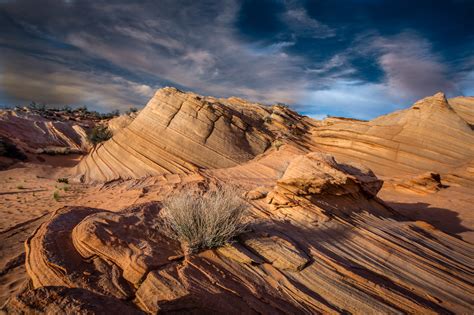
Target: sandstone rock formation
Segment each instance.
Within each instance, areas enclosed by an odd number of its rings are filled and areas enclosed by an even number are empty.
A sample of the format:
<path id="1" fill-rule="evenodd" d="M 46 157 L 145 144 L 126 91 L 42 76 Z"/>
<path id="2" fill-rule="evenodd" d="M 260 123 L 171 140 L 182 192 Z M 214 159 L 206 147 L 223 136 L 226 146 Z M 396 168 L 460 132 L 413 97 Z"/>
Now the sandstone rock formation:
<path id="1" fill-rule="evenodd" d="M 471 127 L 472 128 L 474 128 L 474 97 L 470 96 L 472 97 L 458 97 L 452 98 L 448 100 L 449 103 L 456 113 L 468 123 Z"/>
<path id="2" fill-rule="evenodd" d="M 446 218 L 454 216 L 451 210 L 429 207 L 418 209 L 414 198 L 431 198 L 447 205 L 463 202 L 471 207 L 474 182 L 474 137 L 471 120 L 474 111 L 468 98 L 447 99 L 440 94 L 421 100 L 408 109 L 367 121 L 331 117 L 321 122 L 302 117 L 282 105 L 266 106 L 237 98 L 217 99 L 166 88 L 160 90 L 133 121 L 115 130 L 113 138 L 95 148 L 72 172 L 84 182 L 102 185 L 80 185 L 94 188 L 88 193 L 83 191 L 72 206 L 64 207 L 35 221 L 18 224 L 0 235 L 7 248 L 19 243 L 15 236 L 32 233 L 25 243 L 26 254 L 18 250 L 0 271 L 4 274 L 24 261 L 30 282 L 19 294 L 12 296 L 1 310 L 11 313 L 44 313 L 89 314 L 114 313 L 311 314 L 344 313 L 367 314 L 427 314 L 472 313 L 474 282 L 472 271 L 474 245 L 437 228 L 437 220 L 427 220 L 436 211 L 442 211 Z M 228 245 L 194 254 L 184 253 L 179 243 L 167 236 L 160 217 L 161 201 L 176 190 L 200 191 L 227 184 L 237 185 L 250 205 L 248 230 Z M 412 202 L 397 205 L 400 191 Z M 395 196 L 389 207 L 382 196 Z M 98 209 L 116 201 L 117 205 L 106 210 Z M 417 208 L 416 220 L 409 215 L 412 208 Z M 455 235 L 455 228 L 444 230 Z"/>
<path id="3" fill-rule="evenodd" d="M 88 125 L 75 122 L 61 121 L 56 121 L 45 118 L 35 113 L 11 110 L 2 110 L 0 113 L 0 135 L 13 141 L 17 147 L 25 152 L 34 153 L 86 153 L 89 148 L 86 131 Z"/>
<path id="4" fill-rule="evenodd" d="M 437 192 L 441 189 L 449 187 L 450 186 L 444 185 L 441 181 L 441 176 L 436 173 L 429 172 L 422 174 L 410 179 L 404 181 L 398 182 L 395 185 L 397 189 L 406 190 L 413 193 L 424 194 Z"/>
<path id="5" fill-rule="evenodd" d="M 273 185 L 266 197 L 251 200 L 253 223 L 250 230 L 238 238 L 233 245 L 185 256 L 179 245 L 162 234 L 159 216 L 160 204 L 156 202 L 130 207 L 116 213 L 97 209 L 72 207 L 60 209 L 26 241 L 26 265 L 33 287 L 8 302 L 4 309 L 15 311 L 38 307 L 43 310 L 54 310 L 64 307 L 65 312 L 84 311 L 97 303 L 98 311 L 116 300 L 112 310 L 119 306 L 147 313 L 168 312 L 247 314 L 344 313 L 468 313 L 472 309 L 473 279 L 470 267 L 474 254 L 472 245 L 448 235 L 423 222 L 410 222 L 375 197 L 382 184 L 370 170 L 336 162 L 332 156 L 316 153 L 306 153 L 289 144 L 280 150 L 268 152 L 259 159 L 232 168 L 209 171 L 203 174 L 204 187 L 239 178 L 247 190 L 261 189 L 262 184 Z M 262 172 L 260 181 L 251 180 L 259 166 L 274 170 Z M 48 305 L 44 302 L 45 295 L 54 295 L 54 299 L 46 298 Z"/>
<path id="6" fill-rule="evenodd" d="M 138 178 L 151 175 L 177 173 L 191 173 L 200 168 L 220 168 L 234 166 L 251 159 L 269 148 L 280 132 L 292 133 L 303 133 L 305 126 L 300 120 L 300 116 L 281 106 L 268 107 L 243 101 L 237 98 L 219 99 L 182 92 L 174 88 L 165 88 L 158 91 L 132 123 L 115 134 L 112 139 L 100 145 L 79 164 L 75 171 L 75 175 L 85 182 L 105 182 L 119 179 Z"/>
<path id="7" fill-rule="evenodd" d="M 135 119 L 138 114 L 139 113 L 133 112 L 129 113 L 127 113 L 111 119 L 107 122 L 108 129 L 114 134 L 118 132 L 120 130 L 126 127 Z"/>
<path id="8" fill-rule="evenodd" d="M 313 139 L 320 149 L 335 154 L 339 159 L 357 161 L 361 162 L 369 167 L 379 175 L 399 175 L 403 173 L 416 174 L 426 171 L 435 171 L 439 173 L 446 173 L 473 160 L 474 156 L 474 132 L 468 123 L 471 115 L 474 111 L 463 105 L 455 105 L 456 111 L 448 102 L 442 92 L 417 102 L 410 108 L 379 117 L 369 122 L 345 120 L 328 121 L 315 129 L 313 133 Z M 455 99 L 452 104 L 462 104 Z"/>

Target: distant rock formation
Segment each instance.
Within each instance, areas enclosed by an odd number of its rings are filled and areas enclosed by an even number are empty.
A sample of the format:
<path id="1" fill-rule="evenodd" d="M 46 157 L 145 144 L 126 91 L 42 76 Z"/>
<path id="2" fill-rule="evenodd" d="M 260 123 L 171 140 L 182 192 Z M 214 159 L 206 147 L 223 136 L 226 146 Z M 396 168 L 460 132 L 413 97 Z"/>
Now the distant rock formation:
<path id="1" fill-rule="evenodd" d="M 114 134 L 118 132 L 120 130 L 126 127 L 135 119 L 138 114 L 137 112 L 132 112 L 124 114 L 123 114 L 117 117 L 115 117 L 111 119 L 107 122 L 108 129 Z"/>
<path id="2" fill-rule="evenodd" d="M 271 147 L 273 141 L 283 134 L 304 133 L 305 127 L 302 117 L 282 106 L 271 107 L 244 101 L 238 98 L 218 99 L 180 91 L 174 88 L 163 88 L 156 93 L 146 106 L 128 126 L 115 133 L 112 139 L 98 146 L 79 164 L 74 174 L 86 182 L 105 182 L 119 179 L 138 178 L 151 175 L 175 173 L 189 173 L 201 168 L 220 168 L 234 166 L 251 159 Z"/>
<path id="3" fill-rule="evenodd" d="M 0 113 L 0 135 L 9 139 L 20 149 L 27 153 L 39 154 L 42 153 L 56 154 L 73 153 L 86 153 L 90 147 L 87 137 L 86 129 L 93 124 L 80 123 L 73 121 L 62 121 L 45 118 L 36 113 L 12 110 L 2 110 Z"/>
<path id="4" fill-rule="evenodd" d="M 453 99 L 450 106 L 443 93 L 437 93 L 436 95 L 422 99 L 407 109 L 388 114 L 367 122 L 339 119 L 324 122 L 313 130 L 312 139 L 321 150 L 332 153 L 340 160 L 358 161 L 371 168 L 379 175 L 417 174 L 426 171 L 435 171 L 439 173 L 445 173 L 468 164 L 474 159 L 474 133 L 469 124 L 474 114 L 474 107 L 459 99 Z"/>

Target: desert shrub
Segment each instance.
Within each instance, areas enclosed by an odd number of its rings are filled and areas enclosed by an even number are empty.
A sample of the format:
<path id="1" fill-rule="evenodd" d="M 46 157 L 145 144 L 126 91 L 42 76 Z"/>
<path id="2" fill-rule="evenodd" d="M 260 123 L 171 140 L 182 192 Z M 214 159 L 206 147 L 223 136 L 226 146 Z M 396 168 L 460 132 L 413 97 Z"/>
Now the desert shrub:
<path id="1" fill-rule="evenodd" d="M 278 139 L 277 139 L 275 140 L 274 140 L 272 144 L 276 149 L 278 151 L 280 147 L 284 145 L 284 142 Z"/>
<path id="2" fill-rule="evenodd" d="M 278 101 L 277 106 L 287 109 L 289 108 L 289 105 L 288 105 L 284 103 L 279 102 Z"/>
<path id="3" fill-rule="evenodd" d="M 63 183 L 68 184 L 69 182 L 68 183 L 68 178 L 58 178 L 57 181 L 59 183 Z"/>
<path id="4" fill-rule="evenodd" d="M 103 125 L 98 125 L 93 128 L 88 136 L 88 137 L 92 144 L 96 145 L 97 144 L 105 141 L 111 138 L 112 137 L 112 133 L 108 128 L 107 126 Z"/>
<path id="5" fill-rule="evenodd" d="M 21 185 L 17 185 L 16 188 L 21 190 L 24 189 L 25 189 L 25 187 Z"/>
<path id="6" fill-rule="evenodd" d="M 222 187 L 196 196 L 189 190 L 184 190 L 179 193 L 173 195 L 163 202 L 164 206 L 162 214 L 165 230 L 167 230 L 172 237 L 180 241 L 184 246 L 188 252 L 195 252 L 201 249 L 220 247 L 245 230 L 246 226 L 243 220 L 248 208 L 247 204 L 240 197 L 238 190 L 231 187 Z"/>
<path id="7" fill-rule="evenodd" d="M 136 113 L 138 112 L 138 109 L 135 107 L 130 107 L 126 112 L 126 114 L 131 115 L 129 114 Z"/>
<path id="8" fill-rule="evenodd" d="M 59 201 L 60 199 L 60 195 L 58 191 L 54 191 L 53 195 L 53 199 L 56 201 Z"/>

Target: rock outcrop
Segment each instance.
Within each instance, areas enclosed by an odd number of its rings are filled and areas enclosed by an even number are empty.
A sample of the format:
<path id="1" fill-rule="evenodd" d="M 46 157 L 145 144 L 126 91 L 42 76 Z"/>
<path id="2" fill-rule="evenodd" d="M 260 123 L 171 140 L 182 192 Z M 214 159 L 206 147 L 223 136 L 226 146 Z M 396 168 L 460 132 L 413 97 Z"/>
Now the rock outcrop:
<path id="1" fill-rule="evenodd" d="M 191 173 L 200 168 L 221 168 L 234 166 L 249 160 L 271 147 L 273 141 L 282 133 L 303 133 L 305 126 L 298 115 L 288 109 L 281 106 L 270 107 L 247 102 L 238 98 L 220 99 L 182 92 L 174 88 L 163 88 L 156 93 L 146 106 L 130 124 L 116 133 L 110 140 L 100 145 L 79 164 L 75 171 L 75 175 L 85 182 L 106 182 L 119 179 L 139 178 L 152 175 L 175 173 Z"/>
<path id="2" fill-rule="evenodd" d="M 93 305 L 98 305 L 98 312 L 113 301 L 118 301 L 110 309 L 134 307 L 133 312 L 157 313 L 162 312 L 212 313 L 221 314 L 369 313 L 399 314 L 404 313 L 468 313 L 472 310 L 473 280 L 470 266 L 474 255 L 473 246 L 442 232 L 423 222 L 411 222 L 388 207 L 376 195 L 382 184 L 369 169 L 336 162 L 333 157 L 318 153 L 302 154 L 301 149 L 287 147 L 269 152 L 259 159 L 234 167 L 204 173 L 202 187 L 238 178 L 246 189 L 264 191 L 261 183 L 274 184 L 266 196 L 250 199 L 252 223 L 249 231 L 239 236 L 234 244 L 185 256 L 178 243 L 168 238 L 160 227 L 160 204 L 156 202 L 133 206 L 116 213 L 97 209 L 72 207 L 60 209 L 26 241 L 26 265 L 33 287 L 8 302 L 4 309 L 12 311 L 37 307 L 43 310 L 56 310 L 63 306 L 66 313 L 85 312 Z M 274 170 L 260 173 L 266 178 L 255 180 L 252 170 L 259 167 Z"/>
<path id="3" fill-rule="evenodd" d="M 474 97 L 470 96 L 472 97 L 457 97 L 449 99 L 448 101 L 451 106 L 458 115 L 462 118 L 474 129 Z"/>
<path id="4" fill-rule="evenodd" d="M 474 159 L 474 132 L 468 123 L 474 113 L 474 107 L 466 105 L 457 105 L 453 108 L 441 92 L 433 96 L 420 100 L 408 109 L 382 116 L 368 122 L 339 119 L 328 121 L 315 128 L 313 134 L 313 140 L 321 150 L 333 153 L 339 160 L 358 161 L 373 169 L 376 174 L 381 175 L 417 174 L 428 171 L 435 171 L 439 173 L 446 173 Z M 462 104 L 455 99 L 451 104 Z"/>
<path id="5" fill-rule="evenodd" d="M 63 121 L 47 119 L 36 113 L 11 110 L 2 110 L 0 113 L 0 135 L 9 139 L 20 149 L 25 152 L 37 154 L 40 153 L 61 154 L 68 153 L 86 153 L 90 147 L 87 137 L 86 131 L 89 125 L 70 121 Z"/>
<path id="6" fill-rule="evenodd" d="M 114 134 L 126 127 L 135 119 L 138 114 L 137 112 L 132 112 L 130 113 L 126 113 L 114 118 L 110 119 L 107 123 L 108 129 Z"/>

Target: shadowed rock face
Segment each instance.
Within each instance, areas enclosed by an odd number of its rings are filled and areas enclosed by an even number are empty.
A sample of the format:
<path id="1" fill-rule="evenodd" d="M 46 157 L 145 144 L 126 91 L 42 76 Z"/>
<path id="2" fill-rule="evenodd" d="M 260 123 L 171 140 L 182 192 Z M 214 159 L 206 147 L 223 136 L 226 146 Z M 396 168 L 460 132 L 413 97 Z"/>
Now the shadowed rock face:
<path id="1" fill-rule="evenodd" d="M 455 168 L 466 164 L 474 159 L 474 133 L 468 123 L 474 110 L 467 107 L 456 106 L 456 110 L 449 104 L 442 92 L 421 100 L 408 109 L 382 116 L 368 122 L 364 122 L 341 120 L 332 120 L 316 128 L 313 133 L 313 139 L 322 150 L 331 152 L 342 159 L 360 161 L 374 170 L 377 174 L 390 175 L 397 175 L 401 173 L 418 173 L 422 171 L 448 172 Z M 455 105 L 460 102 L 454 101 Z"/>
<path id="2" fill-rule="evenodd" d="M 117 179 L 138 178 L 151 175 L 174 173 L 189 173 L 201 168 L 215 168 L 230 167 L 249 160 L 268 149 L 277 134 L 272 130 L 290 120 L 295 121 L 290 115 L 300 117 L 287 109 L 266 107 L 234 98 L 224 100 L 201 96 L 191 93 L 185 93 L 173 88 L 165 88 L 158 91 L 132 123 L 115 134 L 113 138 L 96 148 L 80 163 L 75 172 L 84 182 L 103 182 Z M 273 127 L 266 124 L 264 120 L 267 116 L 274 120 Z"/>
<path id="3" fill-rule="evenodd" d="M 116 213 L 92 208 L 67 207 L 59 210 L 26 241 L 26 264 L 33 288 L 10 300 L 5 309 L 12 311 L 38 306 L 44 310 L 55 310 L 63 306 L 66 313 L 86 312 L 91 305 L 109 305 L 111 300 L 117 300 L 116 306 L 133 307 L 135 312 L 206 313 L 226 314 L 375 313 L 393 314 L 408 313 L 468 313 L 472 308 L 473 280 L 470 268 L 474 253 L 471 245 L 437 230 L 424 222 L 409 222 L 375 197 L 382 184 L 370 170 L 336 162 L 331 156 L 317 153 L 304 154 L 300 149 L 285 149 L 268 153 L 262 158 L 233 168 L 217 170 L 203 175 L 203 187 L 238 177 L 251 179 L 252 170 L 265 167 L 269 168 L 265 181 L 274 185 L 268 195 L 252 200 L 252 228 L 229 246 L 184 256 L 178 243 L 166 237 L 160 228 L 159 220 L 160 204 L 155 202 L 130 207 Z M 52 294 L 56 297 L 44 304 L 45 295 Z M 255 188 L 255 183 L 245 187 Z M 289 162 L 278 163 L 282 159 Z"/>
<path id="4" fill-rule="evenodd" d="M 86 129 L 91 124 L 65 121 L 58 121 L 45 118 L 36 113 L 10 110 L 0 111 L 0 135 L 9 139 L 25 152 L 34 153 L 86 153 L 89 149 L 89 143 L 87 140 Z"/>

